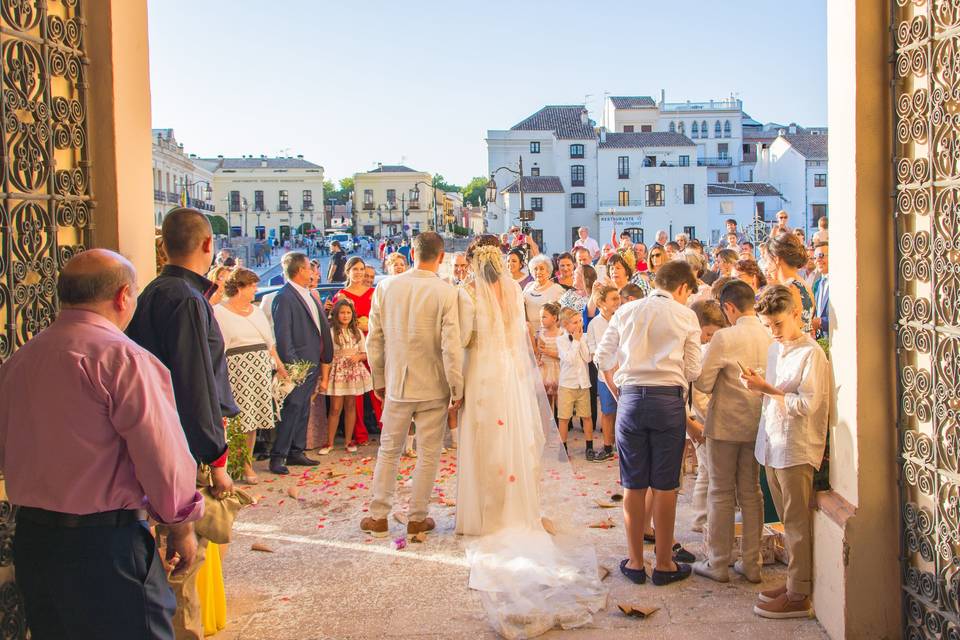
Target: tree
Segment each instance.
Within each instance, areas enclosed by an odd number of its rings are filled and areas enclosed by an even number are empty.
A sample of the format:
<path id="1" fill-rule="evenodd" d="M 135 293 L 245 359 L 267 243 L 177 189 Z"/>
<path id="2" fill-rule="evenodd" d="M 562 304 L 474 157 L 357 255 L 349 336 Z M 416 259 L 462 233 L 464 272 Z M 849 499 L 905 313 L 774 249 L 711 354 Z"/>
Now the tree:
<path id="1" fill-rule="evenodd" d="M 335 187 L 333 181 L 327 180 L 324 181 L 324 198 L 325 202 L 334 199 L 337 204 L 344 204 L 349 200 L 352 195 L 355 180 L 351 177 L 339 179 L 339 189 Z"/>
<path id="2" fill-rule="evenodd" d="M 337 189 L 334 184 L 333 180 L 323 180 L 323 196 L 325 201 L 336 196 Z"/>
<path id="3" fill-rule="evenodd" d="M 208 214 L 208 218 L 211 224 L 213 235 L 227 235 L 228 233 L 227 221 L 222 216 L 216 215 L 212 216 Z"/>
<path id="4" fill-rule="evenodd" d="M 353 177 L 347 177 L 339 180 L 340 190 L 346 192 L 352 192 L 354 189 L 354 185 L 355 185 Z"/>
<path id="5" fill-rule="evenodd" d="M 489 178 L 481 176 L 473 178 L 462 190 L 465 204 L 469 202 L 477 206 L 486 204 L 486 186 Z"/>
<path id="6" fill-rule="evenodd" d="M 462 187 L 453 184 L 447 183 L 444 177 L 440 174 L 434 174 L 433 183 L 434 188 L 447 192 L 461 192 Z"/>

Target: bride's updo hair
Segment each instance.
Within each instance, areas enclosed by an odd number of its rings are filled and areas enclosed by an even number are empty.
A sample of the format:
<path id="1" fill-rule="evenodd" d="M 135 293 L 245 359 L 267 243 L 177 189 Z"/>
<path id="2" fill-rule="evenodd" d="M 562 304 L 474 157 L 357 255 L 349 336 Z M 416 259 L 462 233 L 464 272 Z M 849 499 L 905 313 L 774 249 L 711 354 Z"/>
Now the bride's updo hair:
<path id="1" fill-rule="evenodd" d="M 504 270 L 504 262 L 503 255 L 499 247 L 485 246 L 480 246 L 474 253 L 474 259 L 473 263 L 474 271 L 477 275 L 487 282 L 491 284 L 499 280 Z"/>
<path id="2" fill-rule="evenodd" d="M 480 247 L 487 246 L 497 247 L 498 251 L 501 245 L 498 237 L 491 234 L 484 234 L 475 237 L 468 246 L 466 250 L 465 256 L 468 261 L 472 263 L 476 252 Z"/>

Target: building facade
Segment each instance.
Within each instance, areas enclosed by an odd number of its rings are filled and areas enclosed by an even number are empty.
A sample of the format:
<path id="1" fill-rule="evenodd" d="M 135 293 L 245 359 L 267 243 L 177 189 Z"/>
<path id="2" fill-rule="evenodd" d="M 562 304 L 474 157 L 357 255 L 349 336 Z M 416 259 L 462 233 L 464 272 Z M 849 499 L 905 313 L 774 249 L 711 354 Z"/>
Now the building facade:
<path id="1" fill-rule="evenodd" d="M 209 213 L 214 211 L 212 184 L 213 175 L 206 167 L 196 161 L 196 156 L 186 154 L 181 143 L 177 142 L 173 129 L 152 129 L 152 154 L 154 197 L 154 224 L 159 226 L 165 213 L 172 208 L 179 206 L 190 206 Z"/>
<path id="2" fill-rule="evenodd" d="M 828 215 L 828 135 L 824 133 L 801 133 L 791 134 L 781 129 L 768 147 L 759 151 L 755 174 L 757 179 L 772 184 L 782 193 L 785 201 L 784 207 L 790 214 L 790 226 L 803 228 L 808 231 L 816 227 L 818 218 Z"/>
<path id="3" fill-rule="evenodd" d="M 324 232 L 323 186 L 324 168 L 301 157 L 253 157 L 228 158 L 219 157 L 198 159 L 199 164 L 206 167 L 213 175 L 213 195 L 216 214 L 226 222 L 230 237 L 252 237 L 260 240 L 275 239 L 281 242 L 314 229 L 320 232 Z"/>
<path id="4" fill-rule="evenodd" d="M 438 190 L 435 202 L 432 174 L 402 165 L 379 165 L 375 170 L 354 174 L 354 189 L 353 204 L 355 232 L 360 235 L 379 236 L 416 235 L 422 231 L 433 230 L 443 210 L 443 192 Z"/>
<path id="5" fill-rule="evenodd" d="M 768 234 L 768 223 L 774 219 L 776 212 L 783 208 L 785 202 L 781 193 L 769 183 L 741 182 L 708 184 L 707 189 L 708 194 L 707 198 L 710 234 L 706 240 L 715 245 L 724 243 L 725 224 L 727 220 L 734 219 L 742 235 L 755 243 L 764 240 Z"/>

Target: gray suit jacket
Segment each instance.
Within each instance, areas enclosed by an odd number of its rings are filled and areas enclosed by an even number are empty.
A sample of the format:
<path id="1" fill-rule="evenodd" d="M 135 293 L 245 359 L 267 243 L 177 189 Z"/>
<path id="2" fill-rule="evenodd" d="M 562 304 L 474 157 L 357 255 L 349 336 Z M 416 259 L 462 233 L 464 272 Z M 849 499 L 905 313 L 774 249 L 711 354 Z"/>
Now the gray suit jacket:
<path id="1" fill-rule="evenodd" d="M 433 273 L 425 270 L 413 269 L 379 283 L 374 293 L 369 317 L 366 347 L 375 389 L 386 388 L 386 398 L 395 401 L 417 402 L 443 399 L 458 400 L 463 396 L 462 351 L 459 326 L 457 289 Z"/>
<path id="2" fill-rule="evenodd" d="M 740 317 L 734 326 L 717 331 L 708 346 L 702 362 L 701 376 L 693 385 L 701 392 L 711 394 L 704 431 L 706 436 L 718 440 L 738 442 L 750 442 L 756 440 L 761 413 L 762 397 L 749 391 L 739 380 L 740 372 L 738 362 L 748 368 L 757 369 L 766 367 L 768 350 L 773 340 L 770 334 L 756 316 Z"/>

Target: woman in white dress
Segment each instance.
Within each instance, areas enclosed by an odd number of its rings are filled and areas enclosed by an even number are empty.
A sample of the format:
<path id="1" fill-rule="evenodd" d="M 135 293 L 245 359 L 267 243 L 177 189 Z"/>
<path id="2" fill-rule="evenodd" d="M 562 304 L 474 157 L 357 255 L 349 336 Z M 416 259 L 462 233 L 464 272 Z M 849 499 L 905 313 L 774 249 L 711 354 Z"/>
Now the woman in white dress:
<path id="1" fill-rule="evenodd" d="M 593 613 L 606 605 L 606 591 L 599 581 L 594 548 L 582 540 L 582 530 L 569 521 L 569 497 L 576 488 L 572 470 L 561 444 L 527 334 L 523 293 L 505 269 L 499 247 L 483 245 L 470 252 L 475 280 L 460 291 L 462 337 L 466 350 L 464 365 L 465 393 L 460 420 L 456 532 L 478 538 L 471 540 L 466 551 L 471 570 L 469 587 L 478 590 L 492 626 L 506 638 L 530 638 L 557 626 L 572 628 L 591 623 Z"/>
<path id="2" fill-rule="evenodd" d="M 287 377 L 286 371 L 276 352 L 274 335 L 264 311 L 253 303 L 259 278 L 252 270 L 237 267 L 224 282 L 224 301 L 212 307 L 224 338 L 229 379 L 240 413 L 231 419 L 247 436 L 247 457 L 243 470 L 244 482 L 255 485 L 258 480 L 251 463 L 257 429 L 273 429 L 277 418 L 272 389 L 272 376 L 275 368 L 281 378 Z"/>

